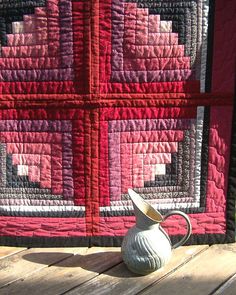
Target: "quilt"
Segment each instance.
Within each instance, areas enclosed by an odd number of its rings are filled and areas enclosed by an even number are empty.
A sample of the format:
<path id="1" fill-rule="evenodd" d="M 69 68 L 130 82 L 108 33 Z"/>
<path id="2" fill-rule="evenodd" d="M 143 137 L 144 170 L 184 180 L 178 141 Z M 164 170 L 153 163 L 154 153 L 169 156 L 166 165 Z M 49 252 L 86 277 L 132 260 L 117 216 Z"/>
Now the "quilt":
<path id="1" fill-rule="evenodd" d="M 119 246 L 128 229 L 136 223 L 133 208 L 127 192 L 131 187 L 163 214 L 175 208 L 189 214 L 193 229 L 189 244 L 207 244 L 233 242 L 235 237 L 236 153 L 235 75 L 235 55 L 236 51 L 235 24 L 236 1 L 179 0 L 1 0 L 0 5 L 0 245 L 6 245 L 39 247 L 56 246 Z M 174 243 L 186 232 L 184 220 L 178 217 L 171 217 L 162 224 Z"/>

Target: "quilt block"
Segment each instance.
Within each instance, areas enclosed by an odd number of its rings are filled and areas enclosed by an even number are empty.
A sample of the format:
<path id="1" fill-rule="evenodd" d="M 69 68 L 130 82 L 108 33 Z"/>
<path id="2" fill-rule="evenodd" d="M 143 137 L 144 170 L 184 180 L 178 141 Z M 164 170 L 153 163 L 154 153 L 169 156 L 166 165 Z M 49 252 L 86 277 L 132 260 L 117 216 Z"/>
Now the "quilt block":
<path id="1" fill-rule="evenodd" d="M 85 93 L 85 88 L 84 77 L 87 73 L 83 68 L 83 62 L 85 57 L 83 44 L 87 42 L 84 35 L 85 26 L 83 14 L 86 16 L 86 6 L 82 1 L 60 0 L 50 0 L 30 1 L 26 0 L 16 1 L 6 1 L 1 1 L 0 8 L 0 25 L 1 35 L 0 42 L 1 46 L 0 55 L 0 77 L 1 93 L 8 94 L 18 93 L 22 94 L 43 93 Z"/>
<path id="2" fill-rule="evenodd" d="M 70 217 L 70 222 L 76 217 L 76 228 L 80 227 L 79 231 L 81 236 L 85 229 L 85 207 L 83 153 L 83 110 L 67 110 L 69 111 L 37 109 L 37 111 L 33 110 L 13 110 L 1 111 L 1 118 L 0 122 L 1 128 L 0 134 L 1 142 L 1 184 L 0 211 L 2 216 L 1 223 L 2 234 L 8 234 L 16 236 L 21 232 L 24 236 L 39 235 L 49 235 L 52 228 L 49 221 L 60 218 L 59 224 L 53 230 L 56 235 L 60 235 L 64 232 L 60 227 L 62 226 L 64 217 L 64 227 L 67 223 L 65 217 Z M 70 228 L 73 232 L 74 225 Z"/>
<path id="3" fill-rule="evenodd" d="M 128 229 L 136 223 L 133 208 L 127 193 L 129 188 L 133 189 L 163 214 L 175 209 L 183 211 L 189 215 L 193 229 L 189 244 L 233 242 L 235 237 L 235 194 L 236 190 L 235 163 L 236 146 L 235 137 L 235 72 L 234 63 L 236 50 L 234 36 L 236 1 L 182 0 L 92 0 L 88 1 L 70 0 L 10 1 L 2 0 L 0 4 L 0 244 L 37 247 L 48 246 L 119 246 Z M 163 225 L 173 242 L 177 242 L 186 232 L 185 222 L 179 217 L 170 217 Z"/>
<path id="4" fill-rule="evenodd" d="M 227 127 L 232 120 L 232 106 L 215 106 L 209 107 L 199 106 L 185 107 L 133 108 L 119 108 L 105 109 L 101 112 L 100 139 L 100 206 L 99 211 L 107 231 L 119 233 L 121 228 L 113 229 L 113 220 L 132 215 L 133 209 L 126 191 L 131 187 L 163 214 L 172 209 L 178 209 L 188 213 L 191 218 L 194 235 L 224 234 L 226 227 L 225 211 L 229 161 L 227 154 L 227 147 L 230 143 L 230 131 Z M 173 220 L 165 224 L 167 231 L 173 235 L 180 235 L 184 233 L 183 228 Z M 129 216 L 129 221 L 133 220 L 133 216 Z"/>
<path id="5" fill-rule="evenodd" d="M 206 0 L 200 1 L 167 1 L 163 0 L 159 1 L 141 1 L 111 0 L 101 3 L 100 18 L 105 14 L 110 16 L 102 21 L 100 28 L 100 78 L 102 91 L 108 92 L 112 91 L 119 92 L 123 90 L 131 92 L 173 91 L 197 91 L 205 89 L 205 85 L 207 61 L 207 51 L 210 2 Z"/>

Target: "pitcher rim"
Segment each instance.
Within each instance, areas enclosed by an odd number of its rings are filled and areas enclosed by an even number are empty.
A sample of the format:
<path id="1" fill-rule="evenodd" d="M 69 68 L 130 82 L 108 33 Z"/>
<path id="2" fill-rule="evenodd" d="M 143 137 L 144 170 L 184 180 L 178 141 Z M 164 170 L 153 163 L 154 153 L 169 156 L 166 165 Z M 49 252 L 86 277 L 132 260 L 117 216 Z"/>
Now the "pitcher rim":
<path id="1" fill-rule="evenodd" d="M 163 217 L 161 213 L 150 204 L 144 199 L 136 192 L 133 189 L 129 188 L 128 191 L 129 197 L 130 195 L 131 200 L 140 211 L 144 214 L 151 220 L 155 222 L 159 223 L 163 222 Z M 144 212 L 145 211 L 141 209 L 133 199 L 132 196 L 134 193 L 138 196 L 139 200 L 144 203 L 151 209 L 153 213 L 158 215 L 160 217 L 157 219 L 152 218 L 149 214 Z"/>

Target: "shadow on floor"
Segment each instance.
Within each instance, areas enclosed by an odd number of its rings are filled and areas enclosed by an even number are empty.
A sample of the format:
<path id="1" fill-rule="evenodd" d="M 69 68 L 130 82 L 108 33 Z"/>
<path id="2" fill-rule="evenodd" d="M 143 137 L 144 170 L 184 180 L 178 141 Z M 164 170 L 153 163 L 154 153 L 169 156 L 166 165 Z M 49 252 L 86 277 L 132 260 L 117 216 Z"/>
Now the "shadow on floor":
<path id="1" fill-rule="evenodd" d="M 54 268 L 81 268 L 85 270 L 99 273 L 111 268 L 115 266 L 114 273 L 111 275 L 118 277 L 134 277 L 139 276 L 132 273 L 127 269 L 122 260 L 120 252 L 113 252 L 109 251 L 107 252 L 102 252 L 82 255 L 80 254 L 67 253 L 68 257 L 65 257 L 65 253 L 55 252 L 56 253 L 49 252 L 35 253 L 25 254 L 22 258 L 26 260 L 34 263 L 47 265 L 49 264 L 53 264 Z M 120 271 L 117 271 L 117 268 L 120 268 Z M 50 263 L 47 261 L 55 261 Z"/>

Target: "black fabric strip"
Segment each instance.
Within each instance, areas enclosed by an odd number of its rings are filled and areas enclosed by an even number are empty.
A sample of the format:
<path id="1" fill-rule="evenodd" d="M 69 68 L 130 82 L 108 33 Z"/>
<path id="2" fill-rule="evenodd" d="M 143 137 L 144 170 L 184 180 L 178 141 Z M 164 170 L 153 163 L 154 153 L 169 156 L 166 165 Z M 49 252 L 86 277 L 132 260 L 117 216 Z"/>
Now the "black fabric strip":
<path id="1" fill-rule="evenodd" d="M 210 108 L 205 106 L 204 111 L 204 123 L 202 139 L 202 143 L 201 162 L 201 172 L 200 191 L 200 206 L 205 208 L 206 204 L 207 184 L 208 170 L 208 162 L 209 142 L 209 134 L 210 114 Z"/>
<path id="2" fill-rule="evenodd" d="M 0 45 L 3 46 L 7 46 L 7 34 L 11 34 L 12 32 L 12 22 L 23 21 L 23 16 L 26 15 L 34 14 L 34 8 L 39 7 L 45 6 L 46 4 L 46 0 L 33 1 L 15 0 L 17 1 L 3 0 L 0 4 L 0 33 L 1 31 L 0 38 Z"/>
<path id="3" fill-rule="evenodd" d="M 76 211 L 72 212 L 68 211 L 61 212 L 55 211 L 46 212 L 48 211 L 43 212 L 41 211 L 34 212 L 36 211 L 28 212 L 10 211 L 11 212 L 3 211 L 2 211 L 0 207 L 0 216 L 6 216 L 25 217 L 33 217 L 31 218 L 38 217 L 59 218 L 80 218 L 85 217 L 85 212 L 83 211 L 80 212 Z"/>
<path id="4" fill-rule="evenodd" d="M 215 0 L 211 0 L 209 4 L 209 9 L 208 28 L 208 40 L 207 53 L 206 72 L 205 91 L 208 93 L 210 93 L 212 89 L 212 72 L 214 45 L 214 24 L 215 18 L 214 20 L 215 8 Z"/>
<path id="5" fill-rule="evenodd" d="M 5 236 L 0 238 L 0 244 L 7 246 L 30 247 L 90 247 L 97 246 L 116 247 L 120 247 L 124 238 L 120 236 L 111 237 L 113 236 L 75 237 L 56 237 L 52 238 L 46 237 L 13 237 Z M 208 245 L 234 242 L 234 237 L 230 234 L 225 235 L 221 234 L 207 234 L 203 235 L 192 235 L 189 239 L 185 245 L 210 244 Z M 180 240 L 183 236 L 175 236 L 170 238 L 173 245 Z"/>
<path id="6" fill-rule="evenodd" d="M 227 227 L 227 235 L 232 239 L 230 240 L 235 241 L 235 233 L 236 227 L 235 222 L 236 212 L 235 214 L 236 198 L 236 105 L 235 107 L 236 101 L 236 77 L 235 79 L 235 90 L 234 109 L 232 123 L 232 131 L 231 148 L 231 152 L 229 170 L 228 186 L 227 197 L 226 211 Z"/>

